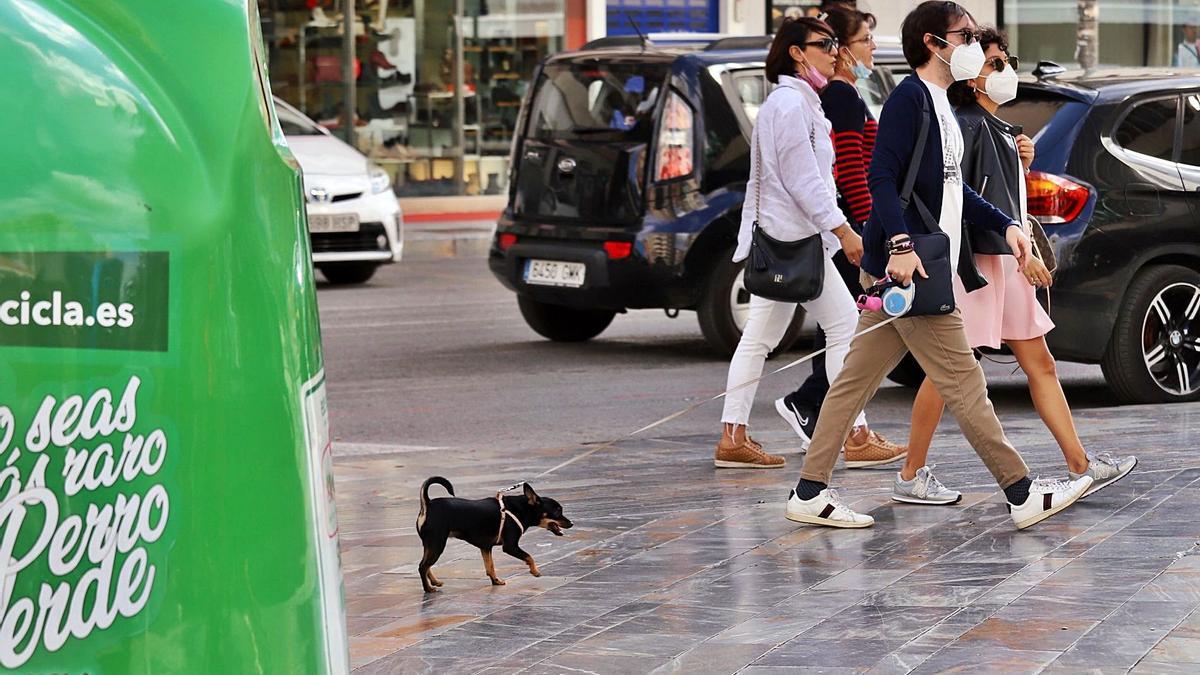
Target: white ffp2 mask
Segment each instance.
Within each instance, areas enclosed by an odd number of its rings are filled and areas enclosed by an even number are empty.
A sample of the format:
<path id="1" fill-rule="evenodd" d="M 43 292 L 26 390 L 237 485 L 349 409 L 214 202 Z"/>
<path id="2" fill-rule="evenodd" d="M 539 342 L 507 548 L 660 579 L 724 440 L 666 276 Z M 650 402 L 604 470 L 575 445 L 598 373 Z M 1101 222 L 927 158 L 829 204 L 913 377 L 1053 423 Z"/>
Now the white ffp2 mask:
<path id="1" fill-rule="evenodd" d="M 1011 66 L 1006 66 L 1004 70 L 991 73 L 986 77 L 984 91 L 988 97 L 998 105 L 1002 105 L 1014 99 L 1017 95 L 1018 83 L 1018 76 Z"/>
<path id="2" fill-rule="evenodd" d="M 940 54 L 935 55 L 950 67 L 952 78 L 957 81 L 973 79 L 979 76 L 986 60 L 984 52 L 978 41 L 973 42 L 969 45 L 953 45 L 941 37 L 933 36 L 939 40 L 953 47 L 951 58 L 949 62 L 942 58 Z"/>

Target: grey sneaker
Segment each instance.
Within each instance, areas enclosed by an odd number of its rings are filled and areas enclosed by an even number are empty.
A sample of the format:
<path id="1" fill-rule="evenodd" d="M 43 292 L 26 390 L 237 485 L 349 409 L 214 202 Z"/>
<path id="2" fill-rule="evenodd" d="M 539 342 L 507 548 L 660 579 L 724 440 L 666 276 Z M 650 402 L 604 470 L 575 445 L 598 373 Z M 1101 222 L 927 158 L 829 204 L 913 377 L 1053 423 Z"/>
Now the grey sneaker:
<path id="1" fill-rule="evenodd" d="M 915 478 L 911 481 L 904 481 L 899 472 L 896 474 L 892 498 L 895 501 L 914 504 L 945 505 L 955 504 L 962 500 L 962 493 L 946 488 L 933 474 L 933 469 L 935 465 L 923 467 L 917 471 Z"/>
<path id="2" fill-rule="evenodd" d="M 1089 466 L 1086 472 L 1079 474 L 1068 472 L 1073 480 L 1085 476 L 1091 476 L 1094 480 L 1091 486 L 1081 497 L 1086 497 L 1116 482 L 1127 475 L 1134 469 L 1138 462 L 1137 458 L 1132 456 L 1117 458 L 1110 453 L 1105 452 L 1096 455 L 1088 454 Z"/>

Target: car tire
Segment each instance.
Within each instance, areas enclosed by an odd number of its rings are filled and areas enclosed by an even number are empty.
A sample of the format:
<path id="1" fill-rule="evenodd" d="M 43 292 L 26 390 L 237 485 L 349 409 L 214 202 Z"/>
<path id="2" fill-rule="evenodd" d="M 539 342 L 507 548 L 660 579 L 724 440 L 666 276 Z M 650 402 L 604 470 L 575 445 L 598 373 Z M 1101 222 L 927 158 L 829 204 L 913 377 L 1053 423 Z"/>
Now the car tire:
<path id="1" fill-rule="evenodd" d="M 740 340 L 748 309 L 750 296 L 742 283 L 743 263 L 733 263 L 732 258 L 734 249 L 730 246 L 719 254 L 711 272 L 701 301 L 697 308 L 697 315 L 702 334 L 711 348 L 724 358 L 732 357 Z M 802 307 L 797 306 L 796 313 L 779 344 L 767 357 L 771 358 L 790 349 L 798 339 L 804 322 L 805 312 Z"/>
<path id="2" fill-rule="evenodd" d="M 1121 401 L 1136 403 L 1180 402 L 1200 399 L 1200 273 L 1182 266 L 1162 265 L 1148 268 L 1140 272 L 1130 284 L 1122 301 L 1113 332 L 1101 364 L 1108 385 Z"/>
<path id="3" fill-rule="evenodd" d="M 616 312 L 608 310 L 582 309 L 544 303 L 522 295 L 518 295 L 518 304 L 522 315 L 529 327 L 542 336 L 556 342 L 583 342 L 595 337 L 604 331 L 614 319 Z"/>
<path id="4" fill-rule="evenodd" d="M 926 376 L 924 370 L 911 353 L 907 353 L 889 374 L 888 379 L 897 384 L 911 388 L 919 388 Z"/>
<path id="5" fill-rule="evenodd" d="M 373 263 L 327 263 L 319 266 L 318 268 L 330 283 L 336 285 L 356 285 L 365 283 L 371 279 L 379 266 Z"/>

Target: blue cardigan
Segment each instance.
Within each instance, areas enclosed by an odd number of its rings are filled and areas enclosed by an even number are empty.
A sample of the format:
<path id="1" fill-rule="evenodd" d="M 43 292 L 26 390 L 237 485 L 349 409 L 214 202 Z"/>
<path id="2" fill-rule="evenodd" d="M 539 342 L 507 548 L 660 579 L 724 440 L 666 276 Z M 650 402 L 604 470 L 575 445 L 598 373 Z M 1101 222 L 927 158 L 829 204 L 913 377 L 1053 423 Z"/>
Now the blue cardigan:
<path id="1" fill-rule="evenodd" d="M 881 113 L 877 138 L 868 175 L 868 183 L 872 198 L 872 211 L 863 231 L 864 253 L 861 268 L 878 279 L 886 274 L 887 259 L 886 241 L 899 233 L 927 233 L 928 229 L 919 215 L 914 200 L 902 214 L 899 197 L 920 130 L 921 96 L 925 97 L 931 118 L 925 147 L 913 189 L 935 218 L 941 213 L 943 190 L 942 140 L 930 92 L 915 73 L 906 77 L 888 97 Z M 1015 220 L 984 200 L 964 182 L 963 218 L 965 227 L 983 227 L 1004 233 Z M 967 291 L 987 284 L 975 269 L 969 246 L 962 246 L 958 269 Z M 964 230 L 963 242 L 968 241 Z"/>

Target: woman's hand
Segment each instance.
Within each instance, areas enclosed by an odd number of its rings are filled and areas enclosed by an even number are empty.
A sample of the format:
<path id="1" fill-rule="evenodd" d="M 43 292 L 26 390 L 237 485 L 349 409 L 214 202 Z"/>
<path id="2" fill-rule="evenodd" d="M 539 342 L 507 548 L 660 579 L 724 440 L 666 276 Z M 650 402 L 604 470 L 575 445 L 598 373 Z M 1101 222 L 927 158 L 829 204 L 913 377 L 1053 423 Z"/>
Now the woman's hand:
<path id="1" fill-rule="evenodd" d="M 842 249 L 848 260 L 855 266 L 860 266 L 863 253 L 863 246 L 861 237 L 846 223 L 833 230 L 833 232 L 838 238 L 841 244 Z"/>
<path id="2" fill-rule="evenodd" d="M 1031 139 L 1023 133 L 1015 137 L 1016 144 L 1020 160 L 1025 171 L 1029 171 L 1035 156 L 1035 147 Z"/>
<path id="3" fill-rule="evenodd" d="M 1023 272 L 1022 273 L 1032 286 L 1037 287 L 1048 287 L 1052 285 L 1052 277 L 1044 262 L 1035 256 L 1031 256 Z"/>
<path id="4" fill-rule="evenodd" d="M 1005 234 L 1006 240 L 1013 255 L 1017 260 L 1019 270 L 1024 274 L 1028 262 L 1031 257 L 1029 254 L 1030 248 L 1030 243 L 1023 230 L 1018 224 L 1012 223 L 1007 229 Z"/>

